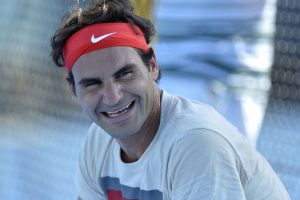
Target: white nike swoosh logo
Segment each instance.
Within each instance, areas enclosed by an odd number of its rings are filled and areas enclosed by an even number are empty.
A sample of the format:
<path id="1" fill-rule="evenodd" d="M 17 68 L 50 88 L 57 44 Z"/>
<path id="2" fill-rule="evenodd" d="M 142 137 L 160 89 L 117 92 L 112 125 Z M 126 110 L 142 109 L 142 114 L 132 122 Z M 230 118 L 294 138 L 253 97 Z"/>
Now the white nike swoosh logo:
<path id="1" fill-rule="evenodd" d="M 95 38 L 94 34 L 92 35 L 91 40 L 92 43 L 97 43 L 107 37 L 111 35 L 117 33 L 115 32 L 107 34 L 106 34 L 99 37 Z"/>

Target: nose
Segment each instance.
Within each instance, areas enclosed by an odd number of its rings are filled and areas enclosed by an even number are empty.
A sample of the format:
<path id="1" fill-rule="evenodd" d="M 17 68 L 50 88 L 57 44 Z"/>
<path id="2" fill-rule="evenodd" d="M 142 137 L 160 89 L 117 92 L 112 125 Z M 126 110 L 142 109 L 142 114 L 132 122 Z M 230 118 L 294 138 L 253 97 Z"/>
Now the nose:
<path id="1" fill-rule="evenodd" d="M 103 85 L 103 87 L 102 102 L 106 105 L 111 106 L 115 105 L 121 100 L 123 95 L 119 84 L 114 82 L 110 82 Z"/>

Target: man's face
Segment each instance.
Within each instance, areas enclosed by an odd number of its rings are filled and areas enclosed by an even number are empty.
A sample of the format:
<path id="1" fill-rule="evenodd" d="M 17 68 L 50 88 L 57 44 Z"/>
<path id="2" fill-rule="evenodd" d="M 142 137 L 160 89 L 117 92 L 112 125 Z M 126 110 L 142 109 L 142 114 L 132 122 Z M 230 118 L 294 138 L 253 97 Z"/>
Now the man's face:
<path id="1" fill-rule="evenodd" d="M 138 132 L 148 118 L 153 108 L 157 103 L 157 92 L 158 88 L 155 81 L 158 77 L 158 70 L 155 65 L 151 66 L 151 73 L 149 67 L 144 64 L 136 50 L 129 47 L 112 47 L 109 48 L 97 50 L 81 56 L 74 64 L 72 70 L 75 81 L 75 88 L 76 96 L 84 112 L 97 124 L 113 137 L 121 139 L 132 135 Z"/>

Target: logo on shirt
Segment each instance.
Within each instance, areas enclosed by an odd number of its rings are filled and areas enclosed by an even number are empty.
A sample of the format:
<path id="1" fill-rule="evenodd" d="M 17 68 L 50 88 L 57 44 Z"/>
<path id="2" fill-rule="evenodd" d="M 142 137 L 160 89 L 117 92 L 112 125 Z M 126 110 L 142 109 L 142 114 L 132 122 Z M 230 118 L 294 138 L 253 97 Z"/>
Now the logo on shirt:
<path id="1" fill-rule="evenodd" d="M 136 200 L 140 199 L 147 200 L 162 200 L 163 198 L 162 192 L 158 190 L 141 190 L 139 186 L 135 187 L 128 186 L 121 184 L 119 178 L 106 176 L 108 177 L 101 177 L 100 180 L 100 186 L 102 190 L 105 194 L 107 199 L 110 200 Z"/>
<path id="2" fill-rule="evenodd" d="M 111 35 L 115 34 L 117 32 L 113 32 L 111 33 L 110 33 L 103 35 L 99 37 L 95 37 L 94 34 L 92 35 L 91 40 L 92 43 L 97 43 L 102 40 L 110 36 Z"/>

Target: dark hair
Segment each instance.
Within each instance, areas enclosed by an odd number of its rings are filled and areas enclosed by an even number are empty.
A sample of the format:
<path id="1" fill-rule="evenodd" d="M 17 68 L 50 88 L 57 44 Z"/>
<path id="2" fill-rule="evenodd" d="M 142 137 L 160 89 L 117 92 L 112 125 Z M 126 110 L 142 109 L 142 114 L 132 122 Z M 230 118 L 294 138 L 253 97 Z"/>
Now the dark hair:
<path id="1" fill-rule="evenodd" d="M 144 35 L 145 39 L 148 44 L 150 43 L 152 38 L 155 34 L 155 29 L 153 24 L 150 20 L 146 19 L 134 14 L 134 10 L 131 4 L 130 0 L 99 0 L 87 7 L 83 8 L 79 6 L 75 6 L 67 15 L 63 17 L 62 21 L 60 26 L 54 34 L 51 39 L 51 44 L 52 50 L 51 55 L 53 60 L 56 65 L 60 67 L 64 66 L 64 59 L 62 54 L 62 50 L 64 46 L 66 41 L 75 33 L 83 28 L 93 24 L 99 23 L 112 22 L 126 22 L 132 25 L 136 25 L 140 27 Z M 137 49 L 138 52 L 146 66 L 149 66 L 151 63 L 151 58 L 155 55 L 152 49 L 147 53 L 141 50 Z M 74 80 L 72 72 L 70 72 L 67 79 L 69 83 L 74 85 Z"/>

